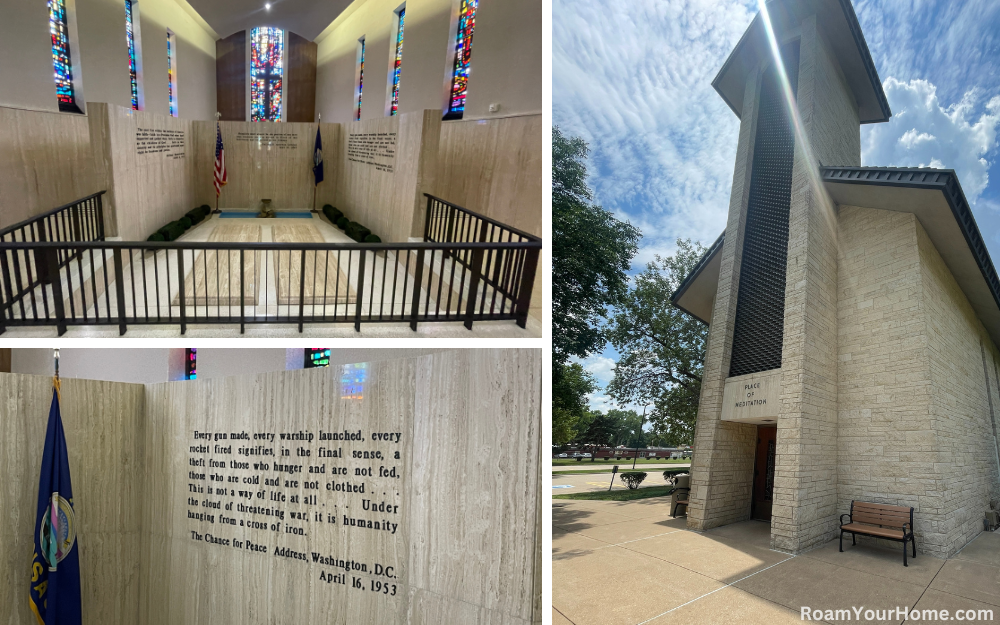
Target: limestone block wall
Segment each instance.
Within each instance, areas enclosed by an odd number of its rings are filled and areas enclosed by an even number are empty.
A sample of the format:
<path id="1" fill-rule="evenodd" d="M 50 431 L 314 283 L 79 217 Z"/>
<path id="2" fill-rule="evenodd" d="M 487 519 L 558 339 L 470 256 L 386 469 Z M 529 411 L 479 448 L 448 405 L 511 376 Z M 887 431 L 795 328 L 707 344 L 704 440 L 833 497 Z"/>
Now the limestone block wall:
<path id="1" fill-rule="evenodd" d="M 944 516 L 942 493 L 947 486 L 938 473 L 939 447 L 931 412 L 932 386 L 927 327 L 928 303 L 924 296 L 921 255 L 918 251 L 918 224 L 913 214 L 846 206 L 839 207 L 840 232 L 838 322 L 838 498 L 836 516 L 849 512 L 852 499 L 915 507 L 915 533 L 919 551 L 938 553 L 935 535 Z"/>
<path id="2" fill-rule="evenodd" d="M 704 529 L 748 519 L 751 505 L 753 469 L 757 426 L 721 421 L 724 386 L 729 371 L 739 278 L 740 260 L 744 234 L 757 118 L 760 73 L 758 68 L 748 76 L 725 239 L 722 252 L 719 286 L 712 315 L 703 372 L 702 389 L 695 433 L 688 526 L 694 529 Z"/>
<path id="3" fill-rule="evenodd" d="M 772 513 L 772 546 L 797 553 L 829 538 L 836 531 L 837 465 L 837 253 L 838 245 L 836 209 L 818 179 L 817 162 L 857 163 L 860 159 L 858 114 L 855 102 L 827 45 L 817 30 L 816 16 L 810 16 L 801 23 L 800 56 L 796 99 L 806 142 L 797 137 L 791 191 L 782 364 L 781 407 L 778 422 L 774 498 Z"/>
<path id="4" fill-rule="evenodd" d="M 83 620 L 85 624 L 132 625 L 138 622 L 139 566 L 137 555 L 143 543 L 141 532 L 142 468 L 144 448 L 144 385 L 73 379 L 63 379 L 61 411 L 66 437 L 73 486 L 77 536 L 80 559 Z M 38 481 L 52 391 L 51 377 L 2 373 L 0 377 L 0 559 L 0 612 L 4 623 L 36 623 L 29 606 L 27 585 L 35 532 Z"/>
<path id="5" fill-rule="evenodd" d="M 997 499 L 1000 491 L 1000 472 L 993 435 L 993 421 L 1000 406 L 994 364 L 996 352 L 985 329 L 924 230 L 918 223 L 916 233 L 920 261 L 931 385 L 931 415 L 932 433 L 914 433 L 914 445 L 922 451 L 926 445 L 933 444 L 937 458 L 932 471 L 937 482 L 927 491 L 939 494 L 928 503 L 937 504 L 937 509 L 921 509 L 921 516 L 930 516 L 931 524 L 925 548 L 942 557 L 951 556 L 982 531 L 982 520 L 990 499 Z"/>

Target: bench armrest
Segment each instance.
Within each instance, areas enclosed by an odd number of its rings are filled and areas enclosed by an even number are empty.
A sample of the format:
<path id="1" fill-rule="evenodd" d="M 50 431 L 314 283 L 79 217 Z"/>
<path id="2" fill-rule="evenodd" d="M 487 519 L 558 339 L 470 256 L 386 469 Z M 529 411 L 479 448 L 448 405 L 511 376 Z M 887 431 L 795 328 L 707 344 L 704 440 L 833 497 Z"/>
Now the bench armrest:
<path id="1" fill-rule="evenodd" d="M 903 522 L 902 526 L 902 530 L 904 535 L 904 537 L 908 535 L 912 535 L 912 527 L 910 527 L 910 531 L 908 533 L 907 528 L 911 524 Z"/>
<path id="2" fill-rule="evenodd" d="M 842 514 L 840 517 L 840 525 L 845 525 L 844 521 L 844 517 L 848 517 L 849 521 L 847 522 L 852 522 L 852 515 L 850 514 Z"/>

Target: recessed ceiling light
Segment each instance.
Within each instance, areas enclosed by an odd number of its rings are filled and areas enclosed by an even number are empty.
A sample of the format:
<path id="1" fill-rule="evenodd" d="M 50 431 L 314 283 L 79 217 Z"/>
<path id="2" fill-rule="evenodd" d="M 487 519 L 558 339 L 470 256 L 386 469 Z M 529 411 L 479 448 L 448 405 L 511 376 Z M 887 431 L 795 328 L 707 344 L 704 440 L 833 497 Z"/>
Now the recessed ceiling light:
<path id="1" fill-rule="evenodd" d="M 265 3 L 265 9 L 269 11 L 271 7 L 271 4 L 269 3 Z"/>

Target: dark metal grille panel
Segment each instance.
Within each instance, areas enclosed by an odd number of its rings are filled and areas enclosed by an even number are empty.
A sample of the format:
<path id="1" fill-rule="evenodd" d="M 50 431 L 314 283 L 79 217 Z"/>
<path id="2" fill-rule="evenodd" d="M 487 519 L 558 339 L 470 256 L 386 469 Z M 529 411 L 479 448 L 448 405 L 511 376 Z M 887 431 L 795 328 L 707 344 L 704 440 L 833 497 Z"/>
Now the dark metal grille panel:
<path id="1" fill-rule="evenodd" d="M 781 368 L 791 179 L 794 156 L 794 134 L 778 75 L 773 64 L 763 77 L 760 99 L 740 274 L 730 370 L 730 377 Z M 785 45 L 781 51 L 793 94 L 797 87 L 799 49 L 798 41 Z"/>

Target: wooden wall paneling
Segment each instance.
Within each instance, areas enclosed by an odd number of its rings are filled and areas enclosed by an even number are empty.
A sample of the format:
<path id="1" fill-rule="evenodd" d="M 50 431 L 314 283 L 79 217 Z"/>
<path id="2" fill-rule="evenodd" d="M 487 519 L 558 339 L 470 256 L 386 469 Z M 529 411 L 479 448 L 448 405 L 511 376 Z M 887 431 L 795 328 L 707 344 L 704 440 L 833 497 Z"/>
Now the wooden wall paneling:
<path id="1" fill-rule="evenodd" d="M 92 153 L 96 171 L 108 193 L 105 204 L 106 220 L 112 227 L 108 228 L 108 236 L 118 236 L 127 241 L 144 240 L 163 225 L 180 218 L 194 206 L 195 139 L 192 121 L 100 103 L 88 103 Z M 183 144 L 164 152 L 151 152 L 137 145 L 138 131 L 183 133 Z"/>
<path id="2" fill-rule="evenodd" d="M 221 119 L 225 121 L 246 121 L 246 96 L 247 66 L 246 59 L 247 33 L 244 29 L 216 42 L 216 77 L 217 109 L 222 115 Z"/>
<path id="3" fill-rule="evenodd" d="M 288 37 L 286 101 L 285 105 L 287 109 L 286 122 L 316 122 L 315 106 L 316 102 L 316 86 L 317 44 L 306 39 L 288 30 Z"/>
<path id="4" fill-rule="evenodd" d="M 88 118 L 81 115 L 14 109 L 0 106 L 0 173 L 0 228 L 14 224 L 100 190 L 99 181 L 91 164 L 88 124 Z"/>
<path id="5" fill-rule="evenodd" d="M 141 502 L 144 498 L 141 469 L 144 462 L 144 385 L 87 380 L 63 379 L 61 408 L 73 483 L 81 573 L 83 623 L 131 625 L 139 621 L 139 564 L 137 556 L 141 549 Z M 5 622 L 35 623 L 27 598 L 28 567 L 33 551 L 38 480 L 52 390 L 50 377 L 0 373 L 0 476 L 0 571 L 0 606 L 4 606 Z"/>
<path id="6" fill-rule="evenodd" d="M 537 520 L 541 472 L 541 350 L 457 350 L 424 357 L 417 368 L 412 485 L 413 492 L 421 494 L 411 502 L 410 590 L 420 599 L 411 604 L 410 622 L 493 622 L 530 623 L 541 587 L 533 582 L 541 543 Z M 462 519 L 456 523 L 444 523 L 442 519 Z M 470 614 L 468 604 L 480 608 Z"/>

